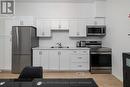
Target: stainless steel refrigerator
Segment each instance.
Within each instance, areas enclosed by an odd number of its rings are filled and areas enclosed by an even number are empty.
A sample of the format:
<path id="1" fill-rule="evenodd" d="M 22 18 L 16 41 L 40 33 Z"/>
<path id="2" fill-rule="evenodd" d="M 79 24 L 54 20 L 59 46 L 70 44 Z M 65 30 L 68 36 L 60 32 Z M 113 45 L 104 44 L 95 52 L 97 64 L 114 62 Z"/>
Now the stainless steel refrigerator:
<path id="1" fill-rule="evenodd" d="M 24 67 L 28 66 L 32 66 L 32 49 L 33 47 L 37 47 L 39 44 L 39 40 L 37 36 L 36 38 L 36 28 L 29 26 L 13 26 L 12 29 L 12 73 L 20 73 Z"/>

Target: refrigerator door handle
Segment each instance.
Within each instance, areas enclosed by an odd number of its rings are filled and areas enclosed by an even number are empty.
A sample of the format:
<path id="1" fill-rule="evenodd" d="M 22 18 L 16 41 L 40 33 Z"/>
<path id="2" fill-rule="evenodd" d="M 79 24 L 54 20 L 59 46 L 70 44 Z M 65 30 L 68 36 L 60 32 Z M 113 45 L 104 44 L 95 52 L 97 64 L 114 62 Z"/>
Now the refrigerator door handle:
<path id="1" fill-rule="evenodd" d="M 19 38 L 18 27 L 16 27 L 16 35 L 17 43 L 17 47 L 19 47 Z"/>

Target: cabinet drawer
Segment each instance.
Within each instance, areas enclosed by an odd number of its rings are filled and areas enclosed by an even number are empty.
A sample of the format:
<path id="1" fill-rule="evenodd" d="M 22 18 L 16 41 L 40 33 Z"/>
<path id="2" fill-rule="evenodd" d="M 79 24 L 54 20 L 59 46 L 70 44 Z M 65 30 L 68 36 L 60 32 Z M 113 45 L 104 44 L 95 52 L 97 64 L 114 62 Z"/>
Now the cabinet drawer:
<path id="1" fill-rule="evenodd" d="M 80 50 L 79 54 L 80 53 L 81 54 L 85 54 L 89 55 L 89 51 L 87 50 Z"/>
<path id="2" fill-rule="evenodd" d="M 89 51 L 87 50 L 74 50 L 70 53 L 73 54 L 84 54 L 89 55 Z"/>
<path id="3" fill-rule="evenodd" d="M 89 70 L 89 64 L 87 63 L 71 63 L 70 67 L 72 71 L 73 70 Z"/>
<path id="4" fill-rule="evenodd" d="M 79 54 L 77 55 L 71 55 L 71 62 L 88 62 L 89 59 L 87 55 L 83 55 Z"/>

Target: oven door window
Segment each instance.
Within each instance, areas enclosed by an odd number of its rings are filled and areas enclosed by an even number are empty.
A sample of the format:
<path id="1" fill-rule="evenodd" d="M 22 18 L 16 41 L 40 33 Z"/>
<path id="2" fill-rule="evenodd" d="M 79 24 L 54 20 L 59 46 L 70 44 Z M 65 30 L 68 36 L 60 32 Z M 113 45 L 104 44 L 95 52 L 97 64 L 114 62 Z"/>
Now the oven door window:
<path id="1" fill-rule="evenodd" d="M 88 28 L 88 33 L 98 34 L 102 33 L 102 29 L 100 28 Z"/>
<path id="2" fill-rule="evenodd" d="M 91 54 L 91 66 L 94 67 L 110 67 L 112 65 L 111 62 L 111 54 Z"/>

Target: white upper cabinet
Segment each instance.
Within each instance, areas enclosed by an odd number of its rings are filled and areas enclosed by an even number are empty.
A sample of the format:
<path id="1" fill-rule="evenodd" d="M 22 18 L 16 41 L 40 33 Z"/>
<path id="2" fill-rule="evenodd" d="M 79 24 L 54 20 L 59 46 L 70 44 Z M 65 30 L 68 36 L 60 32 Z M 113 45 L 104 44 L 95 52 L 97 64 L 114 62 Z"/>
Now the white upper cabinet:
<path id="1" fill-rule="evenodd" d="M 34 22 L 33 17 L 29 16 L 16 16 L 14 22 L 15 22 L 14 26 L 35 26 Z"/>
<path id="2" fill-rule="evenodd" d="M 100 17 L 102 18 L 95 18 L 94 23 L 94 25 L 105 25 L 105 17 Z"/>
<path id="3" fill-rule="evenodd" d="M 51 20 L 51 30 L 69 30 L 69 26 L 67 25 L 69 25 L 67 20 L 60 20 L 56 19 L 58 20 Z"/>
<path id="4" fill-rule="evenodd" d="M 69 26 L 69 36 L 72 37 L 86 37 L 86 29 L 87 21 L 85 20 L 71 20 Z"/>
<path id="5" fill-rule="evenodd" d="M 105 17 L 106 6 L 105 3 L 106 5 L 106 0 L 96 0 L 95 3 L 95 17 Z"/>
<path id="6" fill-rule="evenodd" d="M 40 37 L 51 37 L 51 30 L 50 32 L 51 28 L 51 24 L 50 26 L 51 22 L 48 20 L 37 20 L 37 25 L 36 23 L 37 31 L 37 36 Z"/>

